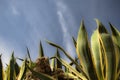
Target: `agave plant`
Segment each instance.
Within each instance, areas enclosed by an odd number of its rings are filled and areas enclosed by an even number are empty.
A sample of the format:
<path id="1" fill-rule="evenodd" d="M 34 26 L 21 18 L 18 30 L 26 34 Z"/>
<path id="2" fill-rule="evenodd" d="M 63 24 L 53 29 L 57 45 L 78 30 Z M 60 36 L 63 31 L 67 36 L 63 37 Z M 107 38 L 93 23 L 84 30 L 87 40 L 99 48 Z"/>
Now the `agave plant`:
<path id="1" fill-rule="evenodd" d="M 109 23 L 110 24 L 111 32 L 112 30 L 112 35 L 110 35 L 104 26 L 100 21 L 96 19 L 97 25 L 98 26 L 96 30 L 94 32 L 91 37 L 91 44 L 89 43 L 86 29 L 83 21 L 81 23 L 80 29 L 78 33 L 78 36 L 77 41 L 73 38 L 74 43 L 76 48 L 76 50 L 80 64 L 75 61 L 64 49 L 56 44 L 53 43 L 48 41 L 49 44 L 53 46 L 58 48 L 63 51 L 64 54 L 76 65 L 77 69 L 75 69 L 62 59 L 57 57 L 56 57 L 62 64 L 68 68 L 69 68 L 70 72 L 71 72 L 80 79 L 85 80 L 120 80 L 120 33 L 114 26 Z"/>
<path id="2" fill-rule="evenodd" d="M 107 30 L 104 26 L 100 21 L 96 19 L 97 27 L 97 28 L 93 33 L 91 37 L 91 43 L 89 43 L 86 29 L 83 20 L 81 23 L 79 31 L 77 40 L 76 41 L 74 37 L 72 37 L 74 45 L 76 49 L 76 53 L 77 57 L 75 59 L 69 55 L 69 53 L 65 51 L 62 47 L 56 44 L 49 41 L 46 42 L 57 48 L 56 51 L 55 55 L 52 57 L 51 58 L 45 57 L 44 52 L 41 41 L 40 43 L 39 50 L 39 55 L 35 62 L 31 60 L 31 58 L 30 53 L 28 47 L 27 50 L 28 58 L 25 59 L 17 58 L 14 57 L 14 51 L 8 64 L 6 69 L 3 69 L 1 57 L 1 54 L 0 57 L 0 80 L 120 80 L 120 32 L 110 23 L 109 22 L 110 26 L 112 33 L 113 34 L 109 34 Z M 71 63 L 69 63 L 63 59 L 62 59 L 60 55 L 59 50 L 60 50 L 70 59 Z M 18 59 L 22 61 L 23 61 L 22 66 L 19 66 L 16 61 Z M 75 66 L 75 67 L 73 66 L 74 64 Z"/>

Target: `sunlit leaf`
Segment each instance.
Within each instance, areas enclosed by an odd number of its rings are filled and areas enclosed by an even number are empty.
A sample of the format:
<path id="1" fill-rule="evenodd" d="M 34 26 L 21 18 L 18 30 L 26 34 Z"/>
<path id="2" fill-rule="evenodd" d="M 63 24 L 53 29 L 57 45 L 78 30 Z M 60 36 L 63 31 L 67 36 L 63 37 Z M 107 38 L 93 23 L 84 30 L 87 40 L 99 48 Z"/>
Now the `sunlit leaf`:
<path id="1" fill-rule="evenodd" d="M 49 41 L 47 41 L 47 43 L 61 50 L 61 52 L 62 50 L 64 54 L 74 63 L 79 70 L 80 71 L 87 77 L 85 73 L 82 69 L 80 65 L 67 53 L 64 49 L 56 44 Z"/>
<path id="2" fill-rule="evenodd" d="M 27 69 L 26 64 L 26 58 L 23 62 L 23 63 L 20 70 L 19 75 L 17 80 L 23 80 L 24 77 Z"/>
<path id="3" fill-rule="evenodd" d="M 76 47 L 78 57 L 80 61 L 80 63 L 83 69 L 87 75 L 88 78 L 92 80 L 94 79 L 95 80 L 99 79 L 97 77 L 97 75 L 95 71 L 95 67 L 93 63 L 91 52 L 88 40 L 88 38 L 84 23 L 82 20 L 78 34 L 77 43 L 77 49 Z"/>
<path id="4" fill-rule="evenodd" d="M 111 37 L 107 32 L 105 29 L 105 27 L 103 26 L 98 25 L 98 31 L 100 36 L 100 40 L 102 44 L 102 46 L 104 50 L 105 59 L 106 65 L 106 72 L 105 70 L 106 74 L 105 73 L 106 76 L 106 80 L 115 80 L 116 76 L 116 72 L 115 74 L 116 70 L 116 56 L 115 51 L 114 44 Z M 100 31 L 103 30 L 105 31 Z"/>
<path id="5" fill-rule="evenodd" d="M 99 37 L 98 32 L 99 31 L 95 30 L 91 37 L 91 44 L 92 54 L 94 61 L 93 61 L 95 65 L 96 72 L 98 76 L 99 80 L 104 80 L 104 76 L 102 75 L 104 75 L 102 71 L 102 66 L 103 68 L 102 63 L 102 59 L 101 61 L 102 57 L 103 59 L 101 51 L 99 50 L 101 50 L 100 47 Z"/>
<path id="6" fill-rule="evenodd" d="M 87 79 L 82 73 L 80 73 L 71 66 L 64 60 L 60 58 L 56 57 L 54 58 L 56 58 L 67 68 L 77 76 L 82 79 L 84 80 L 88 80 Z"/>

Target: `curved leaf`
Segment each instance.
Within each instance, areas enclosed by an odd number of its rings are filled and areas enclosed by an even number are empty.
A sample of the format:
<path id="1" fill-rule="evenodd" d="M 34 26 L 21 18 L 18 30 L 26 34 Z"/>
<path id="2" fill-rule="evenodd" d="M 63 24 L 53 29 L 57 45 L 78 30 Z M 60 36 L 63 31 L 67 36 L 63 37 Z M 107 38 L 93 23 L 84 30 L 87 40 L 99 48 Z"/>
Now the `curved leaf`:
<path id="1" fill-rule="evenodd" d="M 27 59 L 26 61 L 26 58 L 23 62 L 23 63 L 20 70 L 19 75 L 17 80 L 23 80 L 24 77 L 27 69 L 26 66 Z"/>
<path id="2" fill-rule="evenodd" d="M 98 76 L 99 80 L 104 80 L 104 76 L 102 75 L 104 75 L 102 71 L 102 66 L 103 68 L 101 60 L 102 59 L 102 55 L 100 51 L 100 44 L 99 39 L 98 32 L 99 31 L 95 30 L 91 37 L 91 44 L 92 54 L 94 61 L 96 72 Z"/>
<path id="3" fill-rule="evenodd" d="M 84 25 L 84 23 L 82 20 L 78 34 L 77 43 L 77 49 L 76 47 L 78 57 L 80 61 L 80 63 L 83 69 L 89 78 L 89 80 L 98 80 L 97 75 L 95 69 L 95 67 L 93 63 L 91 52 L 90 47 L 88 41 L 87 33 Z"/>
<path id="4" fill-rule="evenodd" d="M 60 58 L 56 57 L 54 58 L 57 58 L 67 69 L 68 67 L 69 71 L 73 72 L 75 75 L 84 80 L 88 80 L 87 79 L 82 73 L 80 73 L 71 66 L 64 60 Z"/>
<path id="5" fill-rule="evenodd" d="M 111 37 L 107 32 L 108 31 L 106 31 L 104 26 L 101 26 L 99 25 L 100 23 L 98 25 L 98 30 L 100 37 L 100 41 L 102 45 L 104 52 L 105 58 L 106 68 L 106 72 L 105 70 L 106 74 L 105 73 L 106 80 L 117 80 L 115 79 L 116 77 L 116 56 L 115 51 L 114 44 Z M 102 30 L 104 31 L 101 31 Z"/>
<path id="6" fill-rule="evenodd" d="M 61 52 L 62 50 L 64 54 L 74 63 L 79 71 L 81 71 L 81 73 L 82 73 L 87 77 L 85 73 L 81 67 L 69 54 L 61 47 L 56 44 L 53 43 L 49 41 L 47 41 L 47 43 L 61 50 Z"/>

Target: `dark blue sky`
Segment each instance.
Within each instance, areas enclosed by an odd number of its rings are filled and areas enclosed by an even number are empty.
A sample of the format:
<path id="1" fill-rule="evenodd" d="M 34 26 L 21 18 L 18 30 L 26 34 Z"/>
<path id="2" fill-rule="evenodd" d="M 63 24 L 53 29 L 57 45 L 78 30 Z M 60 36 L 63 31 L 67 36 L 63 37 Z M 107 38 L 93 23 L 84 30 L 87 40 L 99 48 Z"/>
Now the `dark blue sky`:
<path id="1" fill-rule="evenodd" d="M 120 27 L 120 1 L 118 0 L 0 0 L 0 51 L 3 55 L 3 59 L 6 63 L 7 62 L 5 59 L 10 56 L 12 51 L 14 50 L 15 54 L 15 56 L 18 56 L 24 58 L 26 55 L 26 45 L 30 49 L 31 55 L 34 60 L 38 55 L 38 51 L 39 41 L 41 40 L 47 56 L 52 56 L 55 52 L 55 48 L 52 47 L 47 44 L 46 44 L 45 40 L 49 40 L 54 42 L 64 47 L 66 51 L 70 52 L 73 57 L 75 50 L 73 46 L 71 36 L 74 36 L 76 39 L 81 20 L 84 19 L 86 27 L 90 36 L 92 32 L 96 27 L 96 22 L 95 24 L 94 18 L 98 18 L 109 30 L 108 22 L 110 22 L 114 25 L 120 30 L 119 25 Z"/>

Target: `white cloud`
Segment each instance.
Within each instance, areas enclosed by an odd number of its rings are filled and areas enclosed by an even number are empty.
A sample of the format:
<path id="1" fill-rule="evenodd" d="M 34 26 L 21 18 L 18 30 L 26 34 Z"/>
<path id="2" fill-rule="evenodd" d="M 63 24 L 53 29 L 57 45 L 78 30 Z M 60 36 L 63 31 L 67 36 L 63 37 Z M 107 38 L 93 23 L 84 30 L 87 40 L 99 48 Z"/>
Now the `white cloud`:
<path id="1" fill-rule="evenodd" d="M 57 6 L 57 13 L 60 25 L 61 25 L 61 28 L 63 32 L 63 40 L 65 44 L 65 46 L 67 50 L 71 55 L 72 56 L 76 55 L 74 54 L 75 52 L 74 48 L 73 47 L 73 46 L 70 34 L 68 30 L 69 27 L 70 29 L 70 25 L 72 28 L 73 24 L 75 27 L 75 22 L 73 17 L 72 16 L 71 12 L 70 12 L 68 7 L 61 1 L 58 1 L 56 2 Z"/>
<path id="2" fill-rule="evenodd" d="M 15 6 L 11 6 L 12 12 L 14 15 L 20 15 L 20 13 Z"/>

